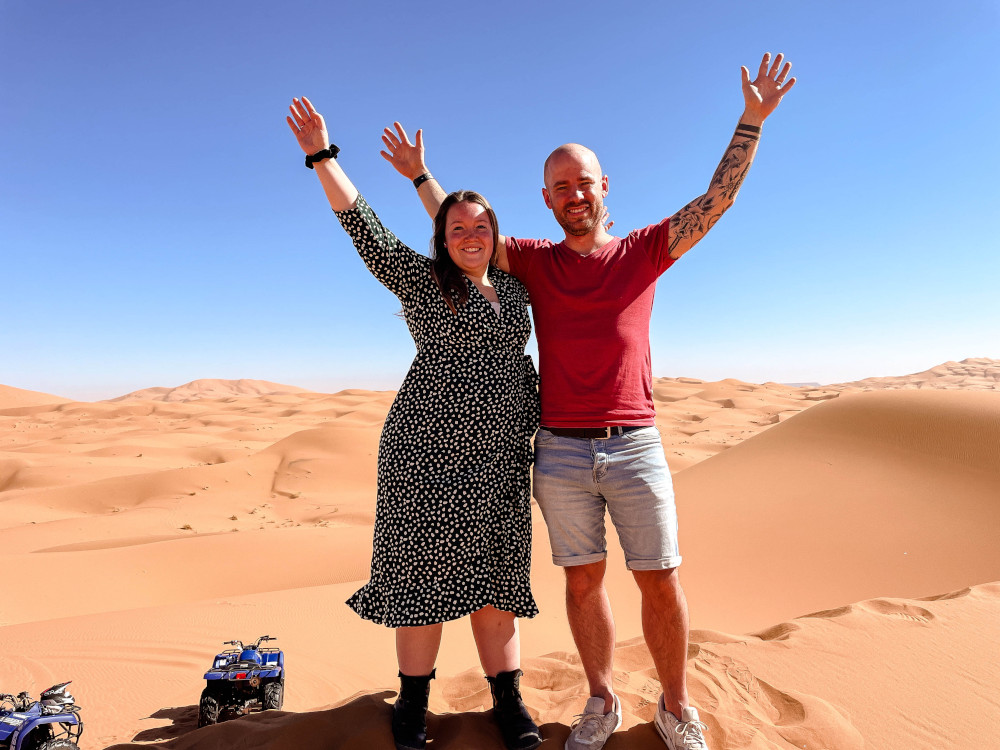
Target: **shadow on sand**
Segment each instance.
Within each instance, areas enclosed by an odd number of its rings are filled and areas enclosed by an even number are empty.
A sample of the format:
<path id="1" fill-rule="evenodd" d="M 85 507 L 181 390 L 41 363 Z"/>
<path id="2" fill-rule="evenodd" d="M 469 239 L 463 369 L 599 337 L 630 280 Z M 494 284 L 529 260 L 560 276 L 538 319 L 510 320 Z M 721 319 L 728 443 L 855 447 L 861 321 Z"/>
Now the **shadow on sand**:
<path id="1" fill-rule="evenodd" d="M 197 706 L 161 709 L 148 718 L 171 720 L 171 725 L 141 731 L 129 743 L 110 746 L 106 750 L 159 747 L 171 750 L 214 750 L 218 748 L 239 748 L 243 750 L 348 750 L 394 750 L 390 727 L 391 707 L 397 693 L 388 691 L 357 695 L 338 707 L 303 713 L 267 711 L 196 730 Z M 504 743 L 489 711 L 428 714 L 428 750 L 464 749 L 503 750 Z M 606 747 L 610 750 L 617 748 L 662 748 L 662 743 L 649 725 L 642 725 L 616 734 Z M 541 726 L 544 740 L 541 748 L 562 748 L 569 731 L 567 726 L 557 723 L 546 723 Z"/>
<path id="2" fill-rule="evenodd" d="M 140 732 L 132 738 L 132 742 L 151 742 L 171 740 L 184 735 L 197 728 L 198 709 L 196 705 L 179 707 L 169 707 L 160 709 L 147 718 L 157 720 L 170 720 L 170 724 L 151 728 Z"/>

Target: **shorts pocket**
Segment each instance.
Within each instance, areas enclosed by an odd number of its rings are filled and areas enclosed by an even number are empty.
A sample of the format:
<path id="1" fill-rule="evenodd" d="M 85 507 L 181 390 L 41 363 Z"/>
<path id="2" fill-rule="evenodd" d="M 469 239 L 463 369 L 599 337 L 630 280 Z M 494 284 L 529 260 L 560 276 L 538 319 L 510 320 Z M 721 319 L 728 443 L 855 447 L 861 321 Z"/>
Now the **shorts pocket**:
<path id="1" fill-rule="evenodd" d="M 554 434 L 543 428 L 539 428 L 536 432 L 534 436 L 535 445 L 547 443 L 555 440 L 556 436 Z"/>
<path id="2" fill-rule="evenodd" d="M 643 427 L 643 428 L 624 433 L 623 437 L 630 442 L 637 443 L 660 441 L 661 437 L 659 430 L 656 426 Z"/>

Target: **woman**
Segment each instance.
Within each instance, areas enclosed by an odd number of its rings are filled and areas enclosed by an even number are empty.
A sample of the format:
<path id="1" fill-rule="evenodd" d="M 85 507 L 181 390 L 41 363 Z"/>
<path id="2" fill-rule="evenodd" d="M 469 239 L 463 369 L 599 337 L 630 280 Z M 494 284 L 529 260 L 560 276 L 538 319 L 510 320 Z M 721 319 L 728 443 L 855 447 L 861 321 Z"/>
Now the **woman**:
<path id="1" fill-rule="evenodd" d="M 499 237 L 495 215 L 483 196 L 467 190 L 448 195 L 434 221 L 433 260 L 410 250 L 384 228 L 335 160 L 338 149 L 330 144 L 323 118 L 305 97 L 293 100 L 287 120 L 338 217 L 371 273 L 398 297 L 418 352 L 387 416 L 379 447 L 377 500 L 371 580 L 347 601 L 360 616 L 395 629 L 401 687 L 391 723 L 397 749 L 412 750 L 426 747 L 425 713 L 444 622 L 469 615 L 481 662 L 492 691 L 495 717 L 508 748 L 537 748 L 542 736 L 520 700 L 518 618 L 538 614 L 530 589 L 530 439 L 538 424 L 537 376 L 524 350 L 530 331 L 526 292 L 520 283 L 495 267 L 494 252 Z"/>

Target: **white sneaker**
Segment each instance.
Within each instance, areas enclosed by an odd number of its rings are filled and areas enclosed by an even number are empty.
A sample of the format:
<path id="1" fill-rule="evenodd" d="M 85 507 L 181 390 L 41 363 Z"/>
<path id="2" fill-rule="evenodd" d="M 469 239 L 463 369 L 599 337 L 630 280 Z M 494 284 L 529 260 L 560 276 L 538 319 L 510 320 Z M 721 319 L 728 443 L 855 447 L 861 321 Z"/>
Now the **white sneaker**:
<path id="1" fill-rule="evenodd" d="M 702 732 L 707 731 L 707 726 L 699 720 L 697 709 L 690 707 L 683 708 L 680 721 L 670 712 L 666 710 L 662 694 L 658 706 L 654 722 L 658 732 L 665 743 L 672 750 L 709 750 Z"/>
<path id="2" fill-rule="evenodd" d="M 592 697 L 587 701 L 584 712 L 578 716 L 571 729 L 570 734 L 564 746 L 565 750 L 598 750 L 604 746 L 610 736 L 622 724 L 622 715 L 620 703 L 617 696 L 613 694 L 613 706 L 611 712 L 603 713 L 605 701 L 602 697 Z"/>

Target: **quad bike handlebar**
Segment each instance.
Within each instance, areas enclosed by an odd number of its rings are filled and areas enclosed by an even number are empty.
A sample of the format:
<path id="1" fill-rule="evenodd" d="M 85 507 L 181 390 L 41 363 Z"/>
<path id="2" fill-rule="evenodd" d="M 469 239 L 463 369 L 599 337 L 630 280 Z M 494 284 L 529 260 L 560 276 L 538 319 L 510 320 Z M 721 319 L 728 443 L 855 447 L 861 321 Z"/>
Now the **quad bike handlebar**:
<path id="1" fill-rule="evenodd" d="M 28 709 L 33 702 L 30 696 L 27 692 L 22 692 L 16 696 L 11 694 L 4 693 L 0 694 L 0 704 L 5 702 L 10 704 L 13 711 L 23 711 Z"/>
<path id="2" fill-rule="evenodd" d="M 0 693 L 0 707 L 4 703 L 9 703 L 13 711 L 19 712 L 28 710 L 35 702 L 27 691 L 23 691 L 16 696 L 11 694 Z M 61 686 L 56 686 L 64 688 L 60 692 L 64 692 L 65 686 L 70 683 L 66 683 Z M 48 692 L 53 690 L 53 688 L 49 688 Z"/>
<path id="3" fill-rule="evenodd" d="M 260 644 L 267 641 L 276 640 L 276 638 L 268 635 L 265 635 L 260 637 L 249 647 L 255 650 L 259 648 Z M 246 648 L 241 640 L 232 640 L 223 642 L 226 645 L 231 645 L 242 650 Z"/>

